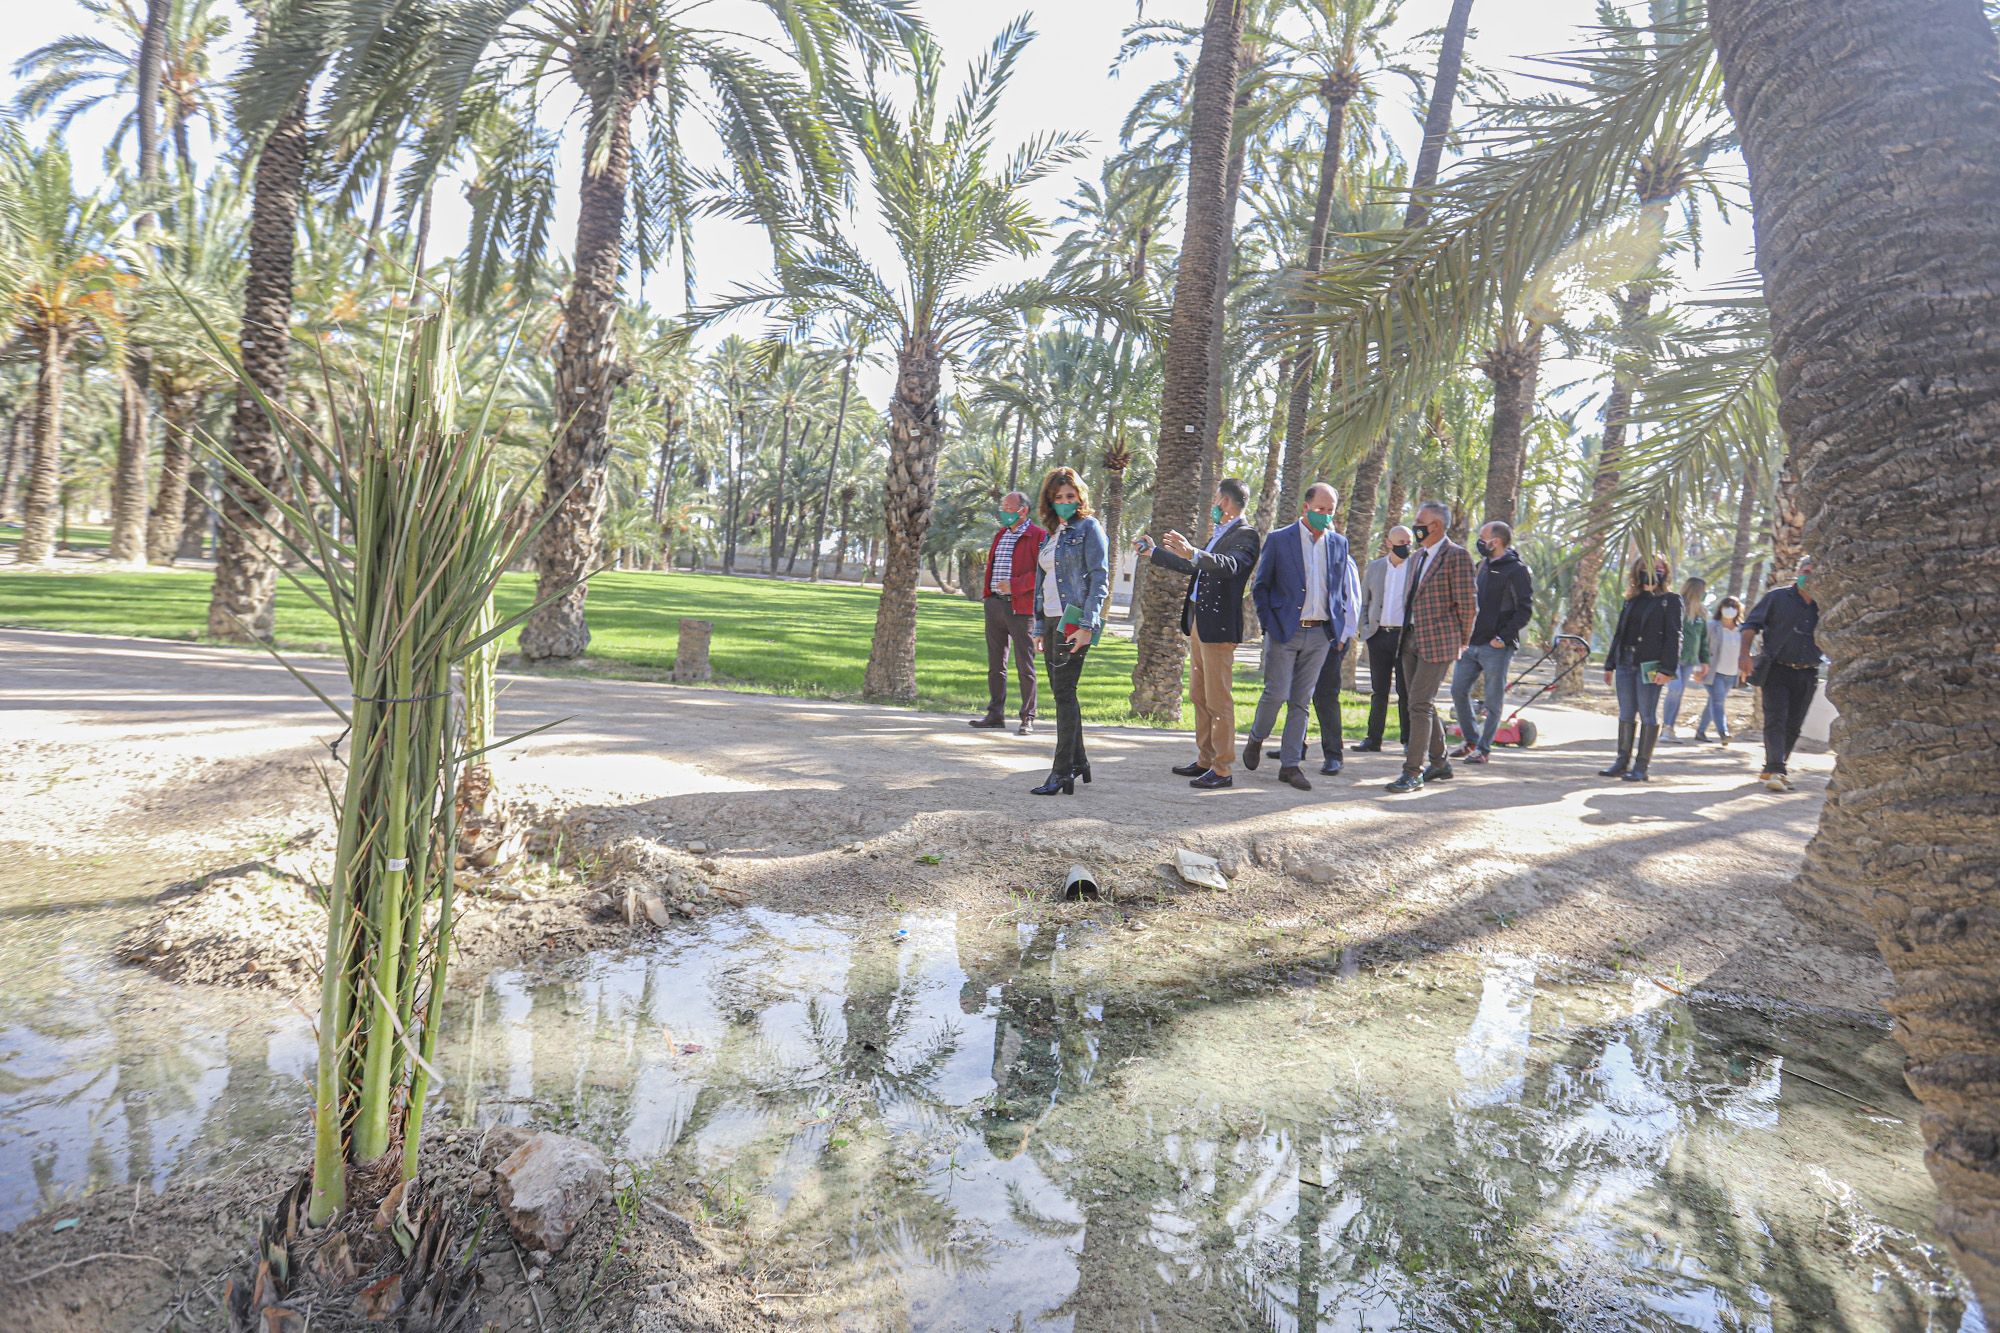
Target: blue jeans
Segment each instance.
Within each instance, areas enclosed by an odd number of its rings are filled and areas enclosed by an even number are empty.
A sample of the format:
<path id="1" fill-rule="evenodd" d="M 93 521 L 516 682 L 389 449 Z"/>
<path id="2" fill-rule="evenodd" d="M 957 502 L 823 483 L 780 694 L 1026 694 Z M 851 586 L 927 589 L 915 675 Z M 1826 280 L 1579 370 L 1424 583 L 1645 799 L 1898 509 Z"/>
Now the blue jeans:
<path id="1" fill-rule="evenodd" d="M 1482 753 L 1489 752 L 1504 710 L 1504 695 L 1508 670 L 1515 650 L 1510 648 L 1494 648 L 1489 645 L 1473 645 L 1464 649 L 1454 664 L 1451 691 L 1462 743 L 1475 746 Z M 1485 713 L 1483 728 L 1475 725 L 1470 695 L 1473 679 L 1482 672 L 1484 677 L 1483 690 Z"/>
<path id="2" fill-rule="evenodd" d="M 1697 736 L 1701 735 L 1711 723 L 1715 727 L 1718 738 L 1726 740 L 1729 736 L 1725 712 L 1725 704 L 1727 696 L 1736 683 L 1736 675 L 1726 673 L 1712 672 L 1706 684 L 1707 696 L 1706 703 L 1697 726 Z"/>
<path id="3" fill-rule="evenodd" d="M 1613 670 L 1618 704 L 1618 719 L 1621 723 L 1636 722 L 1646 725 L 1657 725 L 1660 696 L 1665 686 L 1651 682 L 1650 677 L 1642 675 L 1638 665 L 1619 665 Z"/>
<path id="4" fill-rule="evenodd" d="M 1664 688 L 1664 721 L 1667 728 L 1677 725 L 1684 692 L 1699 664 L 1681 664 L 1672 680 Z"/>

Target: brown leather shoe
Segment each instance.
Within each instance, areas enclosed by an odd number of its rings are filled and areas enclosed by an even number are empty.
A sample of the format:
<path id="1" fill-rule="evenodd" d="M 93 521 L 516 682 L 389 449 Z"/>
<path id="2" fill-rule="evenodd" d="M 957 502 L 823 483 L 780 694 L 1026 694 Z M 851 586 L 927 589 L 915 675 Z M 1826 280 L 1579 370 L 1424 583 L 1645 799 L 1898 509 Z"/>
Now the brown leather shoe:
<path id="1" fill-rule="evenodd" d="M 1298 766 L 1281 768 L 1278 776 L 1280 781 L 1301 791 L 1312 791 L 1312 785 Z"/>

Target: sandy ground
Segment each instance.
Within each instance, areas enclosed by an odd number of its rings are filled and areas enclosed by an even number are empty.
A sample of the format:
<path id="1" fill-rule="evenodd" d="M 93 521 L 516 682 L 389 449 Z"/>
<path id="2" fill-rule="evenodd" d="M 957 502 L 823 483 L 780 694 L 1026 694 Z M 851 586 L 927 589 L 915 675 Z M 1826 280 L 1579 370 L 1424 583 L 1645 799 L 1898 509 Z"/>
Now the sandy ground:
<path id="1" fill-rule="evenodd" d="M 596 843 L 634 834 L 714 858 L 719 879 L 773 907 L 802 911 L 1012 910 L 1051 893 L 1072 861 L 1089 865 L 1111 889 L 1119 914 L 1154 947 L 1203 950 L 1221 922 L 1265 923 L 1315 947 L 1374 952 L 1491 948 L 1645 971 L 1675 984 L 1853 1009 L 1878 1008 L 1888 979 L 1878 959 L 1825 946 L 1775 900 L 1817 821 L 1831 758 L 1801 756 L 1796 794 L 1773 796 L 1755 785 L 1756 748 L 1661 747 L 1648 785 L 1602 781 L 1610 726 L 1588 710 L 1538 707 L 1541 742 L 1410 797 L 1386 796 L 1397 755 L 1351 755 L 1346 772 L 1303 794 L 1277 784 L 1275 755 L 1228 792 L 1198 794 L 1166 770 L 1193 757 L 1186 734 L 1093 726 L 1087 739 L 1096 780 L 1071 798 L 1029 795 L 1046 768 L 1052 739 L 971 731 L 959 717 L 654 684 L 506 676 L 502 730 L 563 722 L 503 753 L 496 767 L 502 787 L 572 811 L 572 825 Z M 171 851 L 193 863 L 292 835 L 325 810 L 315 770 L 340 726 L 279 664 L 255 654 L 171 643 L 0 630 L 0 849 L 40 857 Z M 1229 893 L 1182 890 L 1163 869 L 1179 846 L 1217 856 L 1235 881 Z M 341 686 L 337 663 L 308 660 L 306 670 L 330 694 Z"/>

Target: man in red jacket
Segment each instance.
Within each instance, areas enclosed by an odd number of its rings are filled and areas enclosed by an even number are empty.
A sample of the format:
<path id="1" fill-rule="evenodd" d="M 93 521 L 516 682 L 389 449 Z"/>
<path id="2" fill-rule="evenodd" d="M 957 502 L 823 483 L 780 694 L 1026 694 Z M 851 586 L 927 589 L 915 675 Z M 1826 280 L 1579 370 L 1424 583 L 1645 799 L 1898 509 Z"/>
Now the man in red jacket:
<path id="1" fill-rule="evenodd" d="M 977 729 L 998 729 L 1005 725 L 1007 651 L 1012 646 L 1021 698 L 1019 734 L 1028 735 L 1034 731 L 1038 690 L 1032 632 L 1037 563 L 1046 534 L 1030 517 L 1031 504 L 1025 494 L 1016 490 L 1003 497 L 998 517 L 1000 525 L 989 548 L 983 582 L 989 689 L 987 713 L 968 724 Z"/>

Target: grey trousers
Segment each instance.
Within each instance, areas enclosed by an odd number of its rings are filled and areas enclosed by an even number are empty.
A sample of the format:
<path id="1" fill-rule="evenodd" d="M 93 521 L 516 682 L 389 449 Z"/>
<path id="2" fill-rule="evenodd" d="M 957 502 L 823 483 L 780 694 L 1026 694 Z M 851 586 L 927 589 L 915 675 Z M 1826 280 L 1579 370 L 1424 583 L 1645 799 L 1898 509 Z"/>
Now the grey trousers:
<path id="1" fill-rule="evenodd" d="M 1426 749 L 1430 764 L 1443 763 L 1446 757 L 1446 738 L 1436 699 L 1437 693 L 1453 666 L 1452 662 L 1433 663 L 1424 661 L 1417 654 L 1413 635 L 1406 633 L 1402 659 L 1406 682 L 1409 688 L 1409 731 L 1405 746 L 1403 772 L 1414 776 L 1425 769 Z"/>
<path id="2" fill-rule="evenodd" d="M 997 722 L 1005 716 L 1007 693 L 1007 652 L 1012 647 L 1021 698 L 1020 718 L 1031 722 L 1037 717 L 1038 689 L 1036 659 L 1032 641 L 1033 616 L 1013 613 L 1009 598 L 989 594 L 984 600 L 989 696 L 986 718 Z"/>
<path id="3" fill-rule="evenodd" d="M 1281 704 L 1287 710 L 1280 748 L 1280 767 L 1298 767 L 1304 761 L 1314 693 L 1333 642 L 1318 627 L 1300 630 L 1289 642 L 1280 642 L 1274 635 L 1266 634 L 1263 652 L 1264 684 L 1249 732 L 1249 739 L 1261 742 L 1272 734 Z"/>

